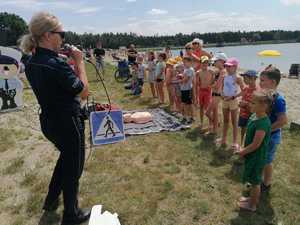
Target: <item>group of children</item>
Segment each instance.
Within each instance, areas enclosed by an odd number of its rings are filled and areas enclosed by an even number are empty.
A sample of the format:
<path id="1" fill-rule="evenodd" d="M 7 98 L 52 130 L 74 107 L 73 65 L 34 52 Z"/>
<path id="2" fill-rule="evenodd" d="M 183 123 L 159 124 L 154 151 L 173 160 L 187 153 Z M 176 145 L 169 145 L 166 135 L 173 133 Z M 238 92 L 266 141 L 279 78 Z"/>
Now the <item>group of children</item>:
<path id="1" fill-rule="evenodd" d="M 279 70 L 270 66 L 260 73 L 259 82 L 257 82 L 258 73 L 252 69 L 238 75 L 239 61 L 235 58 L 229 58 L 223 53 L 217 53 L 215 57 L 211 58 L 207 55 L 203 55 L 196 59 L 187 54 L 182 57 L 168 58 L 165 53 L 159 53 L 156 62 L 154 52 L 148 52 L 147 67 L 143 66 L 143 58 L 137 58 L 137 82 L 142 85 L 148 70 L 148 80 L 153 98 L 158 98 L 159 103 L 165 103 L 164 86 L 166 86 L 171 111 L 181 112 L 182 116 L 182 123 L 191 124 L 194 120 L 194 114 L 193 110 L 196 105 L 200 108 L 200 128 L 203 129 L 204 117 L 207 117 L 209 126 L 207 133 L 217 135 L 219 126 L 219 109 L 222 104 L 223 124 L 221 136 L 215 142 L 226 146 L 229 127 L 231 120 L 233 141 L 232 146 L 235 153 L 245 159 L 245 167 L 243 181 L 251 184 L 250 197 L 240 197 L 238 204 L 243 209 L 255 211 L 259 201 L 260 193 L 269 189 L 271 185 L 272 173 L 272 163 L 276 149 L 281 139 L 281 128 L 287 123 L 286 108 L 284 97 L 276 91 L 281 75 Z M 238 126 L 241 130 L 241 147 L 238 143 Z"/>

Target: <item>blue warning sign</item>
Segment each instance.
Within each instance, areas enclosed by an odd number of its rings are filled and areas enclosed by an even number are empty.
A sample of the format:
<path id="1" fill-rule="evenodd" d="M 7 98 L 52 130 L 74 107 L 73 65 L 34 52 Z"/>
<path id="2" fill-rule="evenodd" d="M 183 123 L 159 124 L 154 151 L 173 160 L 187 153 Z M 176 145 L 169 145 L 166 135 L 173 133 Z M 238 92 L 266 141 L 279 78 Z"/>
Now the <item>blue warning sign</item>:
<path id="1" fill-rule="evenodd" d="M 90 115 L 91 128 L 92 136 L 92 141 L 94 145 L 100 145 L 114 143 L 119 142 L 125 140 L 124 126 L 123 119 L 123 115 L 122 111 L 118 110 L 120 111 L 114 111 L 106 112 L 108 111 L 92 112 Z"/>

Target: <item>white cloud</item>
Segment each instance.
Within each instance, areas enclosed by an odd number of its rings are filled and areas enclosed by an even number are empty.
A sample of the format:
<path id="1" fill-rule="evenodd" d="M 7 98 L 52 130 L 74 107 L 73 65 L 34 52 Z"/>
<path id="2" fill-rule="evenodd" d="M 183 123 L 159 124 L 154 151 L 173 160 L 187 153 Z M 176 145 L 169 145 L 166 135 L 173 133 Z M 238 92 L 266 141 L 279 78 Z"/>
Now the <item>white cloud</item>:
<path id="1" fill-rule="evenodd" d="M 154 9 L 149 10 L 151 11 L 146 12 L 151 15 L 161 15 L 169 13 L 168 12 L 168 11 L 160 9 L 152 8 Z"/>
<path id="2" fill-rule="evenodd" d="M 130 17 L 126 19 L 129 21 L 136 21 L 138 19 L 135 17 Z"/>
<path id="3" fill-rule="evenodd" d="M 87 8 L 82 8 L 75 11 L 75 13 L 82 14 L 88 14 L 96 12 L 100 10 L 102 8 L 96 7 L 85 7 Z"/>
<path id="4" fill-rule="evenodd" d="M 136 0 L 127 0 L 127 2 L 136 2 Z"/>
<path id="5" fill-rule="evenodd" d="M 86 7 L 84 2 L 75 2 L 70 3 L 70 1 L 57 1 L 59 0 L 45 2 L 47 1 L 31 0 L 12 0 L 10 1 L 0 1 L 0 8 L 9 7 L 13 7 L 17 9 L 27 10 L 32 12 L 44 10 L 50 11 L 53 10 L 57 11 L 58 10 L 82 14 L 88 14 L 93 13 L 100 10 L 102 8 L 98 7 L 94 7 L 92 6 Z"/>
<path id="6" fill-rule="evenodd" d="M 114 7 L 116 8 L 111 8 L 111 10 L 121 12 L 125 11 L 126 9 L 122 7 Z"/>
<path id="7" fill-rule="evenodd" d="M 39 2 L 36 0 L 12 0 L 10 1 L 6 1 L 0 2 L 1 5 L 11 5 L 26 4 L 35 4 Z"/>
<path id="8" fill-rule="evenodd" d="M 200 12 L 187 13 L 180 16 L 165 16 L 164 18 L 154 19 L 141 19 L 134 21 L 130 21 L 128 24 L 103 30 L 98 32 L 133 32 L 138 34 L 149 35 L 159 34 L 160 35 L 183 33 L 188 33 L 197 32 L 201 33 L 212 32 L 235 31 L 245 31 L 268 30 L 274 29 L 295 30 L 300 22 L 300 18 L 293 21 L 286 19 L 269 17 L 265 15 L 233 13 L 205 12 L 198 11 Z"/>
<path id="9" fill-rule="evenodd" d="M 98 29 L 96 27 L 88 25 L 85 26 L 80 29 L 82 29 L 86 32 L 91 33 L 96 33 L 94 32 Z"/>
<path id="10" fill-rule="evenodd" d="M 300 0 L 280 0 L 282 3 L 289 6 L 290 5 L 300 5 Z"/>
<path id="11" fill-rule="evenodd" d="M 2 8 L 9 7 L 13 7 L 17 8 L 26 9 L 34 10 L 38 9 L 37 5 L 39 4 L 37 0 L 12 0 L 10 1 L 0 1 L 0 7 Z"/>

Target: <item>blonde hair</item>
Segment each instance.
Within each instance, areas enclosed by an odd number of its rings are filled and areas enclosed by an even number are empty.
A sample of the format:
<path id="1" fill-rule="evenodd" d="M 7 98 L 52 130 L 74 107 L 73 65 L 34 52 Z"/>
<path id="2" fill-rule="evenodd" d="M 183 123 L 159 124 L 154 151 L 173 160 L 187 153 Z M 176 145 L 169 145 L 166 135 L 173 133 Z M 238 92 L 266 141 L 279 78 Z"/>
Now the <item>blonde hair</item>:
<path id="1" fill-rule="evenodd" d="M 261 104 L 267 105 L 266 106 L 266 112 L 268 115 L 271 111 L 274 100 L 274 95 L 276 94 L 272 91 L 268 90 L 258 90 L 253 93 L 253 98 L 254 98 Z"/>
<path id="2" fill-rule="evenodd" d="M 20 47 L 25 53 L 29 53 L 36 47 L 37 47 L 43 35 L 47 32 L 56 30 L 61 24 L 57 17 L 47 12 L 39 12 L 33 16 L 29 24 L 29 34 L 27 34 L 21 37 L 20 42 Z"/>

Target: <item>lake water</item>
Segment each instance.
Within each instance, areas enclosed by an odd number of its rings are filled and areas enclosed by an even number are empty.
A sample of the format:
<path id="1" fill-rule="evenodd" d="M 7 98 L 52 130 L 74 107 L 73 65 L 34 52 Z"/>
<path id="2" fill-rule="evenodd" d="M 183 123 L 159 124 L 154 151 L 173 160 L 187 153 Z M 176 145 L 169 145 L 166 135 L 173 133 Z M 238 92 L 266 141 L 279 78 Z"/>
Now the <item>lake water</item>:
<path id="1" fill-rule="evenodd" d="M 300 43 L 289 43 L 287 44 L 280 44 L 258 45 L 240 46 L 236 46 L 213 48 L 204 48 L 207 52 L 211 52 L 214 54 L 217 52 L 224 52 L 229 57 L 235 57 L 239 59 L 240 63 L 240 68 L 246 69 L 250 69 L 261 70 L 265 67 L 270 64 L 276 65 L 282 72 L 288 73 L 291 64 L 295 63 L 300 64 Z M 257 53 L 264 50 L 278 50 L 282 55 L 278 57 L 262 57 L 257 55 Z M 179 55 L 179 50 L 173 50 L 173 55 Z"/>

